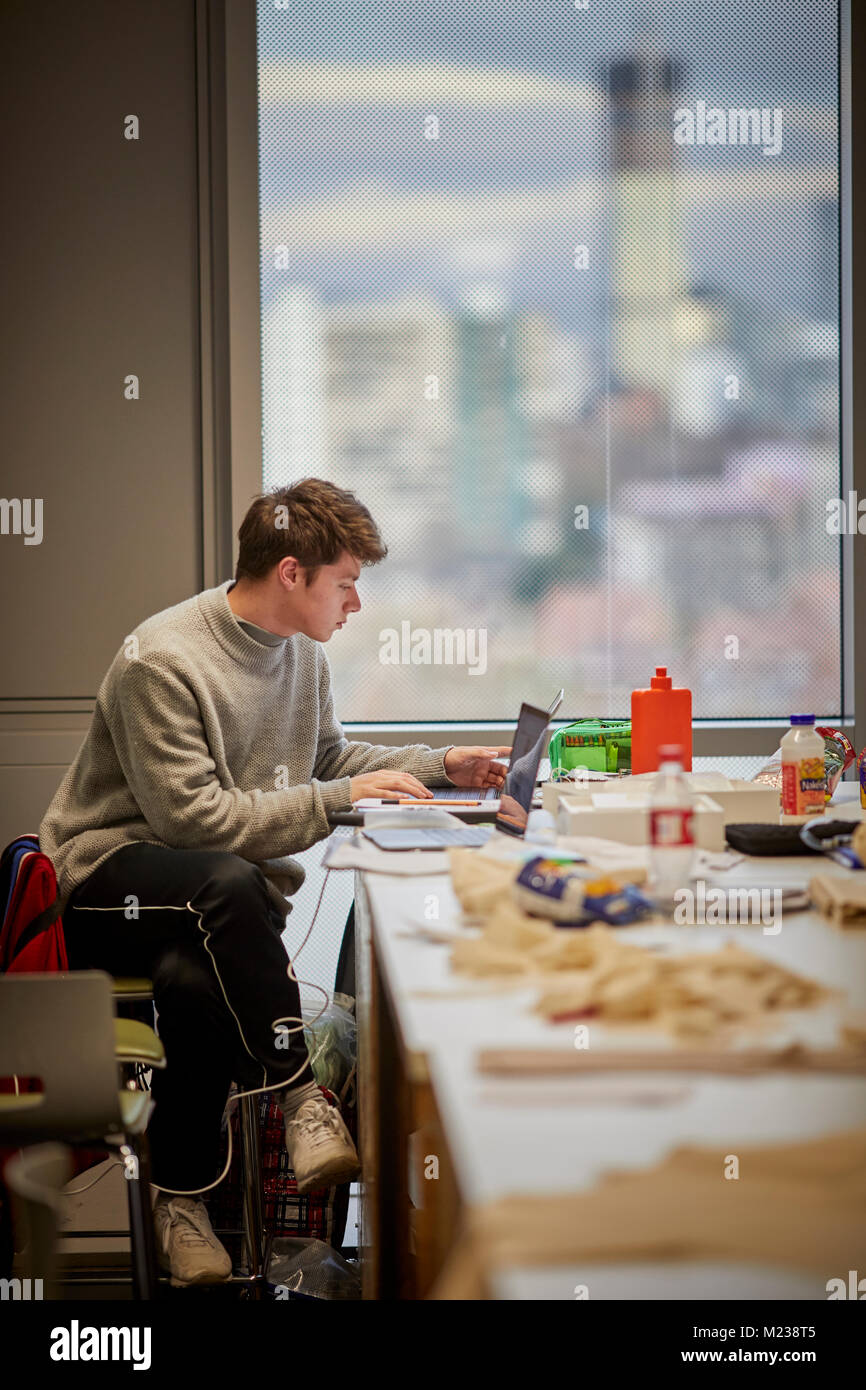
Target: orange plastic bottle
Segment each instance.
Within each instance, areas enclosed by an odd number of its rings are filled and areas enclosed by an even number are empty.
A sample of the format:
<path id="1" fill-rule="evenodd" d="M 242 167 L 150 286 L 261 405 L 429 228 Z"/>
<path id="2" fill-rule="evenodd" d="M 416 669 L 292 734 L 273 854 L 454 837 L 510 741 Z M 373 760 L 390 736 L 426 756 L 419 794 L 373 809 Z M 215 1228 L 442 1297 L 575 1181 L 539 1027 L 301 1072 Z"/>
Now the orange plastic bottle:
<path id="1" fill-rule="evenodd" d="M 632 739 L 631 746 L 631 769 L 634 774 L 658 770 L 660 762 L 659 749 L 668 744 L 679 744 L 682 750 L 682 766 L 684 771 L 692 771 L 692 692 L 686 688 L 674 688 L 666 667 L 658 666 L 649 689 L 632 691 L 631 700 Z"/>

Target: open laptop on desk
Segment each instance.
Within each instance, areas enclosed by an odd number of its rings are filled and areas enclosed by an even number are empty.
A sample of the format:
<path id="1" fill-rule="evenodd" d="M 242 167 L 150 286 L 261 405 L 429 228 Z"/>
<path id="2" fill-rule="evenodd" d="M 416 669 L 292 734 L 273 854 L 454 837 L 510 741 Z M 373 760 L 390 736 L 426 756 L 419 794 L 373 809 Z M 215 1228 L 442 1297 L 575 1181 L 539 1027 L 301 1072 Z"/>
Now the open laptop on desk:
<path id="1" fill-rule="evenodd" d="M 548 711 L 524 703 L 521 707 L 513 742 L 510 762 L 502 790 L 496 790 L 495 830 L 513 836 L 522 837 L 526 829 L 539 767 L 546 744 L 550 720 L 564 696 L 561 690 Z M 384 827 L 380 829 L 365 825 L 362 833 L 382 850 L 426 849 L 481 846 L 493 833 L 489 827 L 474 826 L 441 828 L 437 827 Z"/>
<path id="2" fill-rule="evenodd" d="M 453 801 L 464 801 L 470 798 L 483 803 L 492 802 L 496 804 L 486 809 L 485 814 L 491 814 L 497 809 L 500 796 L 500 787 L 465 788 L 464 787 L 432 787 L 433 803 Z M 536 784 L 544 783 L 550 779 L 550 757 L 544 756 L 541 760 L 536 776 Z M 564 697 L 564 689 L 560 689 L 548 708 L 548 718 L 553 719 L 561 704 Z M 457 809 L 455 813 L 467 819 L 477 818 Z M 501 759 L 502 763 L 507 763 L 507 759 Z"/>

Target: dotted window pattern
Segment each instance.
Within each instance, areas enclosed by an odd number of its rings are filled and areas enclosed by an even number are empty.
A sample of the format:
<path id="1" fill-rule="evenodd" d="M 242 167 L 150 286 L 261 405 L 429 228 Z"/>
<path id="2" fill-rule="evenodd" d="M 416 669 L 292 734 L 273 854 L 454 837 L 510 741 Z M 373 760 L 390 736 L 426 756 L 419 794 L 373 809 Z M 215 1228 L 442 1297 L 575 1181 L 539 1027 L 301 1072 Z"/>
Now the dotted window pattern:
<path id="1" fill-rule="evenodd" d="M 840 462 L 839 12 L 831 0 L 585 0 L 440 0 L 434 7 L 398 0 L 258 0 L 258 39 L 264 487 L 314 474 L 352 489 L 371 510 L 390 550 L 385 562 L 362 572 L 361 607 L 329 646 L 338 712 L 345 721 L 511 720 L 523 698 L 546 705 L 560 684 L 567 690 L 561 716 L 621 716 L 660 663 L 693 692 L 695 718 L 781 717 L 800 710 L 841 713 Z"/>

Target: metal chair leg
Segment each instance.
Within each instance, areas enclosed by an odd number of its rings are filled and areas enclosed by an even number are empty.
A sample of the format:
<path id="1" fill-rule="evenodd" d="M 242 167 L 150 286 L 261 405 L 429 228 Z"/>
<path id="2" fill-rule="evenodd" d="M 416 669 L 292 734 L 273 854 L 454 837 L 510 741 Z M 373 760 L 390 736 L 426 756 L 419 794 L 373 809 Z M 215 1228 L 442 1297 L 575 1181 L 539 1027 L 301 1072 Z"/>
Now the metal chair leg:
<path id="1" fill-rule="evenodd" d="M 262 1165 L 258 1110 L 255 1096 L 242 1096 L 238 1102 L 239 1110 L 238 1117 L 242 1172 L 243 1224 L 249 1271 L 249 1283 L 256 1298 L 263 1297 L 265 1290 L 264 1260 L 265 1256 L 265 1236 Z"/>
<path id="2" fill-rule="evenodd" d="M 156 1300 L 158 1285 L 158 1269 L 151 1202 L 150 1167 L 149 1151 L 146 1135 L 125 1135 L 125 1142 L 121 1149 L 124 1162 L 124 1177 L 127 1182 L 127 1193 L 130 1227 L 133 1298 L 142 1301 Z"/>

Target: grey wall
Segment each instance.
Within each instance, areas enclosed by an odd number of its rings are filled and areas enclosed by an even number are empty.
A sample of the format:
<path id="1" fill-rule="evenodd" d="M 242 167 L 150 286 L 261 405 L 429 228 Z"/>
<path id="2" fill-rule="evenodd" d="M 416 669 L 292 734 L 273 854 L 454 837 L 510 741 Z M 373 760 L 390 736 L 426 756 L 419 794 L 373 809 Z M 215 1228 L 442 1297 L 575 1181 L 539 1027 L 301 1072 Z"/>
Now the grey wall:
<path id="1" fill-rule="evenodd" d="M 197 30 L 195 0 L 150 0 L 145 6 L 119 6 L 115 0 L 76 0 L 75 4 L 6 0 L 0 10 L 1 164 L 5 210 L 0 225 L 0 319 L 6 351 L 0 386 L 2 433 L 1 497 L 43 499 L 43 542 L 25 546 L 23 535 L 0 533 L 0 843 L 37 826 L 45 806 L 85 732 L 99 682 L 123 638 L 139 620 L 199 590 L 202 586 Z M 140 377 L 140 400 L 124 400 L 124 377 L 131 372 Z M 124 118 L 132 112 L 140 120 L 140 140 L 124 139 Z"/>

